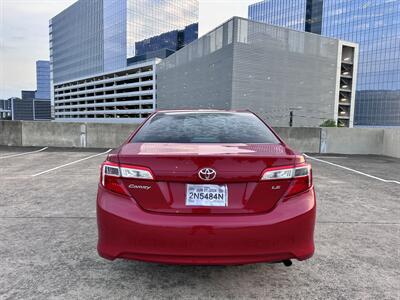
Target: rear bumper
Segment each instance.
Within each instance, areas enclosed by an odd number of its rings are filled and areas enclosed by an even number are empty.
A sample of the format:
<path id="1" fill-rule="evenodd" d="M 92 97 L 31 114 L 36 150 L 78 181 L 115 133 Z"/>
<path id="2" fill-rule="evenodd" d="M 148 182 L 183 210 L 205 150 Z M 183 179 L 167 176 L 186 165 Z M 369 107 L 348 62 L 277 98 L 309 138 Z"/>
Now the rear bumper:
<path id="1" fill-rule="evenodd" d="M 98 246 L 98 251 L 101 256 L 108 259 L 123 258 L 155 262 L 178 264 L 216 264 L 220 265 L 239 264 L 262 262 L 272 262 L 290 259 L 304 260 L 312 256 L 314 251 L 314 243 L 313 238 L 316 212 L 315 203 L 315 195 L 313 189 L 281 202 L 271 211 L 265 214 L 243 215 L 205 216 L 171 215 L 150 213 L 143 210 L 133 201 L 126 197 L 109 192 L 100 186 L 97 199 L 97 215 L 99 235 Z"/>

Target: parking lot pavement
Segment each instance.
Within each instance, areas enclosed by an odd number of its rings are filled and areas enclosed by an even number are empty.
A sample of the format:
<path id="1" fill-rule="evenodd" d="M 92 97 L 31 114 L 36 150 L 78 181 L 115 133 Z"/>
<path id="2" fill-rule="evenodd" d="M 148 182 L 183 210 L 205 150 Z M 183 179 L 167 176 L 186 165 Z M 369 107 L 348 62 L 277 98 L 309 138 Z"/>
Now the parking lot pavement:
<path id="1" fill-rule="evenodd" d="M 381 181 L 318 161 L 312 161 L 318 204 L 318 213 L 316 231 L 316 254 L 308 261 L 296 262 L 289 269 L 281 264 L 260 264 L 228 267 L 172 266 L 123 260 L 107 261 L 99 257 L 96 251 L 97 233 L 95 213 L 95 201 L 99 170 L 99 165 L 104 158 L 106 149 L 96 150 L 47 149 L 41 152 L 0 160 L 0 299 L 60 298 L 67 299 L 102 298 L 219 298 L 242 298 L 361 299 L 400 299 L 399 249 L 400 243 L 399 203 L 400 185 Z M 314 157 L 388 179 L 399 180 L 400 160 L 376 156 L 319 156 Z M 10 155 L 32 149 L 6 148 L 0 149 L 0 155 Z M 68 163 L 74 163 L 35 177 L 30 176 Z"/>
<path id="2" fill-rule="evenodd" d="M 2 160 L 7 158 L 10 156 L 15 156 L 26 155 L 26 153 L 36 151 L 38 151 L 46 147 L 14 147 L 0 146 L 0 160 Z"/>

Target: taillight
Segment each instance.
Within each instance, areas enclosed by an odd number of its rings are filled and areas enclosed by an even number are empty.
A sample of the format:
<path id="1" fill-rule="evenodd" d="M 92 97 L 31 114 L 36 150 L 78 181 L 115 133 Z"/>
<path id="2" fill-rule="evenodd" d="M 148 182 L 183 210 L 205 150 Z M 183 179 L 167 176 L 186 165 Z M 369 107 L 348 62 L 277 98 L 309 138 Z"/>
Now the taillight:
<path id="1" fill-rule="evenodd" d="M 124 165 L 120 165 L 116 163 L 106 161 L 102 164 L 101 171 L 101 183 L 103 187 L 107 189 L 116 193 L 127 195 L 125 188 L 121 179 L 124 178 L 129 178 L 150 180 L 154 179 L 154 178 L 151 172 L 148 168 L 136 166 Z"/>
<path id="2" fill-rule="evenodd" d="M 311 187 L 312 183 L 312 172 L 311 165 L 307 164 L 302 164 L 295 167 L 287 167 L 287 166 L 268 169 L 262 174 L 261 180 L 292 180 L 292 181 L 285 196 L 290 196 L 306 190 Z"/>

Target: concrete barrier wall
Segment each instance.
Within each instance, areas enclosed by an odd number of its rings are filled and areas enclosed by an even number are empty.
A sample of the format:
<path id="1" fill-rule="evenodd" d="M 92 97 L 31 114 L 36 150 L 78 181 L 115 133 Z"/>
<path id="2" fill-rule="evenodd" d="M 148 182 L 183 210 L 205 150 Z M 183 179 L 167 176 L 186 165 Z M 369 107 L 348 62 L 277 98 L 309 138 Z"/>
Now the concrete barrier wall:
<path id="1" fill-rule="evenodd" d="M 383 144 L 383 154 L 389 156 L 400 158 L 400 128 L 387 128 L 389 129 L 384 129 Z"/>
<path id="2" fill-rule="evenodd" d="M 114 148 L 122 144 L 131 134 L 139 125 L 137 124 L 103 124 L 87 123 L 87 147 L 96 148 Z"/>
<path id="3" fill-rule="evenodd" d="M 85 142 L 81 138 L 81 123 L 69 123 L 28 121 L 24 121 L 22 124 L 22 146 L 43 146 L 66 147 L 85 147 Z"/>
<path id="4" fill-rule="evenodd" d="M 383 154 L 383 129 L 367 128 L 322 128 L 321 135 L 321 140 L 320 153 L 326 153 L 351 154 Z"/>
<path id="5" fill-rule="evenodd" d="M 133 124 L 111 124 L 89 123 L 72 123 L 25 121 L 0 121 L 0 145 L 17 146 L 41 146 L 66 147 L 111 148 L 115 148 L 125 141 L 139 125 Z M 286 143 L 294 149 L 301 152 L 316 153 L 361 154 L 370 154 L 385 155 L 400 158 L 400 128 L 387 129 L 377 128 L 304 128 L 275 127 L 276 131 Z"/>
<path id="6" fill-rule="evenodd" d="M 21 122 L 1 121 L 0 122 L 0 145 L 15 146 L 22 146 L 22 124 Z"/>
<path id="7" fill-rule="evenodd" d="M 302 152 L 315 153 L 319 153 L 320 147 L 320 138 L 321 128 L 313 127 L 308 128 L 306 127 L 275 127 L 274 129 L 283 140 L 293 149 Z"/>

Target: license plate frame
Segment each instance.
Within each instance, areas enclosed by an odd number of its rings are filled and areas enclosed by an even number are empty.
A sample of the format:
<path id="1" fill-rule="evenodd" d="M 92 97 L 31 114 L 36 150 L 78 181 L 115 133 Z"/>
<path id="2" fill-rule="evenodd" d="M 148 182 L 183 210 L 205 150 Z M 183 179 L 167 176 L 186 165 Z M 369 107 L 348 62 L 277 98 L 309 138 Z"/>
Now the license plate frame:
<path id="1" fill-rule="evenodd" d="M 185 203 L 186 206 L 214 207 L 228 207 L 228 188 L 226 184 L 219 185 L 217 184 L 186 184 L 186 188 Z"/>

